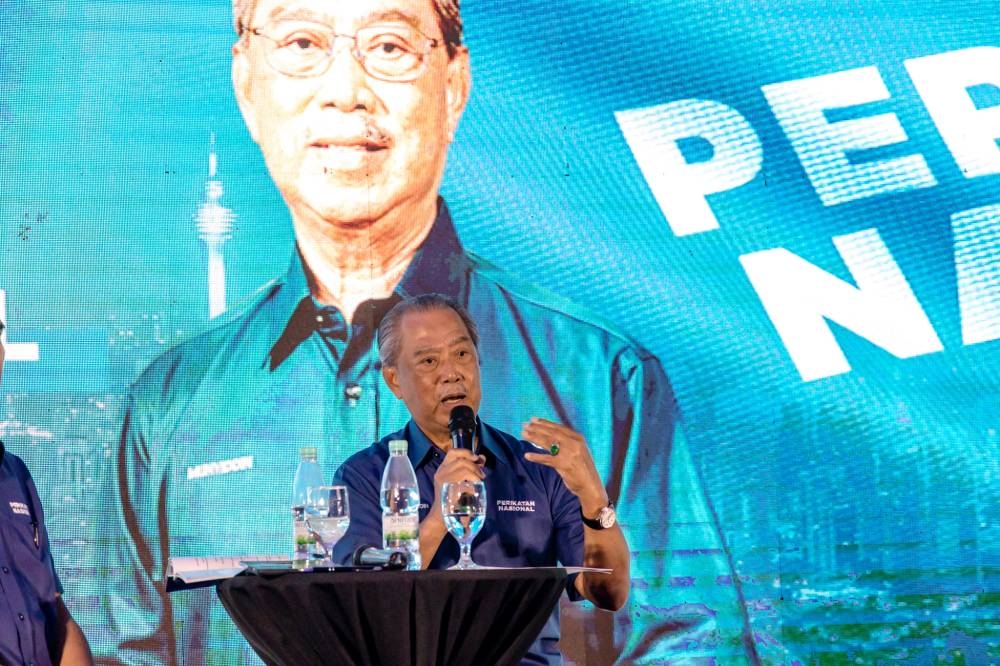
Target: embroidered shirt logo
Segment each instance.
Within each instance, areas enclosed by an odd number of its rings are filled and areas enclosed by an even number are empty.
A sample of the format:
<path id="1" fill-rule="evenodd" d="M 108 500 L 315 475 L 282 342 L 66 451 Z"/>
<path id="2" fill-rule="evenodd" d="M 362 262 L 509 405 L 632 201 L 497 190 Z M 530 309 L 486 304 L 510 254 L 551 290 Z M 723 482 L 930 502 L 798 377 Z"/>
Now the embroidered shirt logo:
<path id="1" fill-rule="evenodd" d="M 27 516 L 31 516 L 29 508 L 25 503 L 16 501 L 10 501 L 9 504 L 13 513 Z"/>
<path id="2" fill-rule="evenodd" d="M 505 512 L 535 512 L 535 500 L 497 500 L 497 505 L 498 511 Z"/>
<path id="3" fill-rule="evenodd" d="M 244 456 L 242 457 L 219 461 L 215 461 L 192 466 L 187 468 L 187 479 L 189 480 L 219 475 L 252 469 L 253 465 L 253 456 Z"/>

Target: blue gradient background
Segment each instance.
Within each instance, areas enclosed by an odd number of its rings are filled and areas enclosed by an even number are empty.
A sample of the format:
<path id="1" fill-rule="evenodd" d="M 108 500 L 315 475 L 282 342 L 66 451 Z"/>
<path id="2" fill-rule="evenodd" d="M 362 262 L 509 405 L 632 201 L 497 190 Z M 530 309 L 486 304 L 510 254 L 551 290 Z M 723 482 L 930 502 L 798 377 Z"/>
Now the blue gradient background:
<path id="1" fill-rule="evenodd" d="M 903 67 L 903 60 L 974 46 L 1000 46 L 1000 22 L 994 2 L 784 0 L 496 3 L 469 0 L 463 10 L 473 63 L 473 96 L 453 147 L 443 189 L 463 242 L 474 251 L 616 321 L 661 358 L 680 398 L 694 455 L 742 578 L 753 625 L 782 643 L 763 650 L 767 660 L 812 663 L 928 662 L 940 658 L 973 665 L 1000 660 L 1000 506 L 998 342 L 962 346 L 950 215 L 1000 201 L 1000 176 L 965 178 L 946 148 Z M 213 132 L 226 204 L 237 216 L 233 238 L 225 246 L 230 304 L 284 270 L 294 240 L 285 208 L 238 113 L 229 81 L 230 9 L 226 1 L 74 2 L 0 0 L 0 289 L 5 290 L 9 343 L 38 342 L 40 362 L 10 362 L 5 369 L 0 437 L 29 464 L 40 487 L 70 608 L 96 646 L 109 640 L 101 616 L 107 545 L 102 524 L 114 499 L 103 491 L 112 475 L 124 388 L 154 355 L 207 323 L 206 254 L 194 227 Z M 903 360 L 834 325 L 852 372 L 803 383 L 737 259 L 747 253 L 781 246 L 847 281 L 850 277 L 831 237 L 877 227 L 945 346 L 944 352 Z M 922 153 L 939 183 L 934 187 L 823 207 L 760 90 L 763 85 L 876 65 L 893 97 L 870 112 L 895 112 L 910 138 L 889 155 Z M 749 120 L 764 146 L 763 171 L 747 185 L 709 197 L 721 228 L 692 236 L 674 237 L 643 178 L 612 114 L 686 98 L 714 99 L 736 109 Z M 979 90 L 981 108 L 1000 103 L 998 89 Z"/>

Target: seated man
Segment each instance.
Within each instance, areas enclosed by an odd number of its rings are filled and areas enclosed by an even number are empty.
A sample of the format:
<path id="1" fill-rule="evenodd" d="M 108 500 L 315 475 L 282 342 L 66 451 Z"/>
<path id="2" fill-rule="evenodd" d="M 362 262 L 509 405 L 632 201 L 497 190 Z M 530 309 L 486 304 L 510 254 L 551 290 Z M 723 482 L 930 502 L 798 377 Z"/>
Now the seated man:
<path id="1" fill-rule="evenodd" d="M 425 568 L 447 568 L 459 559 L 459 545 L 448 536 L 440 508 L 441 487 L 445 482 L 485 479 L 489 504 L 485 524 L 473 543 L 473 559 L 478 564 L 496 566 L 587 566 L 613 569 L 611 574 L 585 572 L 570 578 L 569 593 L 572 599 L 586 598 L 602 609 L 616 610 L 623 606 L 629 594 L 629 550 L 585 440 L 569 427 L 536 418 L 523 426 L 522 441 L 477 419 L 476 452 L 452 447 L 449 429 L 450 410 L 464 404 L 477 411 L 481 400 L 477 326 L 467 311 L 452 298 L 435 293 L 401 301 L 382 319 L 377 337 L 383 378 L 396 397 L 403 401 L 413 418 L 405 427 L 347 459 L 335 477 L 350 489 L 351 525 L 334 550 L 334 558 L 346 562 L 358 546 L 382 543 L 379 491 L 390 439 L 408 440 L 408 456 L 416 472 L 420 493 L 420 553 Z M 525 659 L 558 664 L 558 607 Z"/>

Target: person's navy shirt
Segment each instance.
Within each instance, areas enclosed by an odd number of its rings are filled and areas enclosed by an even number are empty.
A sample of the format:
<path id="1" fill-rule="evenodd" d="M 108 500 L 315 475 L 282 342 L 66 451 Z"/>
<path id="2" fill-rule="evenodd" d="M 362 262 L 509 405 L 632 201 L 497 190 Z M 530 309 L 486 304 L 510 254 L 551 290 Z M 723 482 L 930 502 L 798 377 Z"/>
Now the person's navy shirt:
<path id="1" fill-rule="evenodd" d="M 480 421 L 477 432 L 478 452 L 484 455 L 487 508 L 485 524 L 472 543 L 472 558 L 477 564 L 491 566 L 582 566 L 584 540 L 579 501 L 553 469 L 524 459 L 524 453 L 537 450 L 531 445 Z M 446 454 L 433 444 L 414 422 L 410 421 L 405 427 L 350 457 L 337 471 L 334 479 L 348 487 L 351 512 L 350 527 L 334 548 L 334 560 L 347 564 L 358 546 L 382 544 L 382 512 L 380 504 L 381 477 L 389 455 L 388 442 L 397 439 L 408 441 L 407 455 L 414 468 L 420 493 L 420 521 L 425 518 L 435 497 L 434 476 Z M 527 655 L 526 661 L 545 663 L 560 661 L 556 644 L 559 635 L 558 608 Z M 446 535 L 428 566 L 431 570 L 448 568 L 459 560 L 460 550 L 457 540 Z M 567 589 L 573 601 L 581 598 L 572 583 L 575 576 L 570 576 Z"/>
<path id="2" fill-rule="evenodd" d="M 578 566 L 582 564 L 583 534 L 579 501 L 565 486 L 560 476 L 551 468 L 524 460 L 523 454 L 535 448 L 480 421 L 478 432 L 479 450 L 486 458 L 485 473 L 488 505 L 485 524 L 472 543 L 472 557 L 477 564 L 493 566 Z M 388 442 L 397 438 L 408 441 L 408 456 L 416 474 L 421 496 L 420 521 L 426 517 L 434 497 L 434 476 L 444 459 L 445 452 L 433 445 L 416 424 L 411 420 L 405 427 L 350 457 L 337 471 L 335 480 L 348 486 L 351 510 L 351 525 L 334 549 L 334 558 L 348 564 L 355 549 L 364 545 L 382 545 L 382 512 L 379 500 L 382 474 L 389 456 Z M 458 562 L 460 551 L 457 540 L 446 538 L 429 564 L 430 569 L 446 568 Z"/>
<path id="3" fill-rule="evenodd" d="M 50 665 L 50 647 L 55 641 L 57 595 L 62 589 L 53 563 L 40 500 L 30 473 L 21 459 L 7 451 L 0 441 L 0 664 Z"/>

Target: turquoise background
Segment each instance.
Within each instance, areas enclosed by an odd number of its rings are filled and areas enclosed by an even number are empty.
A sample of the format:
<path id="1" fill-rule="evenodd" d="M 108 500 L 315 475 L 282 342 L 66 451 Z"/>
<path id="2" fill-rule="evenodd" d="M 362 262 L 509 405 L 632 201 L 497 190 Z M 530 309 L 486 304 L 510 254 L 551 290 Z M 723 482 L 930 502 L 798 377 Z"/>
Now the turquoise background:
<path id="1" fill-rule="evenodd" d="M 620 325 L 660 357 L 678 393 L 694 455 L 740 574 L 753 626 L 781 643 L 764 651 L 770 659 L 814 663 L 927 662 L 978 663 L 1000 660 L 1000 504 L 998 342 L 962 345 L 950 215 L 1000 201 L 999 176 L 965 177 L 952 158 L 903 67 L 903 60 L 976 46 L 1000 46 L 996 4 L 984 1 L 594 1 L 497 3 L 468 1 L 464 11 L 474 79 L 472 100 L 460 127 L 443 187 L 464 244 L 485 257 L 590 307 Z M 0 1 L 0 287 L 5 293 L 9 343 L 38 342 L 39 362 L 11 362 L 5 367 L 0 437 L 29 464 L 40 487 L 70 608 L 96 644 L 107 639 L 100 617 L 107 550 L 104 521 L 113 500 L 103 489 L 112 475 L 125 387 L 154 355 L 207 323 L 206 254 L 193 223 L 207 176 L 211 136 L 236 227 L 225 249 L 230 304 L 243 299 L 286 267 L 294 243 L 286 210 L 238 114 L 229 81 L 230 7 L 225 1 L 100 2 Z M 941 353 L 900 360 L 837 325 L 832 326 L 852 371 L 812 382 L 802 381 L 737 259 L 746 253 L 783 247 L 844 280 L 851 280 L 831 238 L 876 227 L 944 344 Z M 760 89 L 763 85 L 876 65 L 893 97 L 859 113 L 896 113 L 910 140 L 886 155 L 923 154 L 938 185 L 823 207 Z M 672 234 L 616 124 L 613 113 L 688 98 L 710 99 L 733 107 L 749 120 L 764 147 L 763 169 L 751 183 L 709 198 L 721 228 L 681 238 Z M 1000 104 L 1000 89 L 976 90 L 981 109 Z M 987 232 L 979 251 L 996 261 L 1000 248 Z M 695 144 L 690 161 L 711 157 Z"/>

